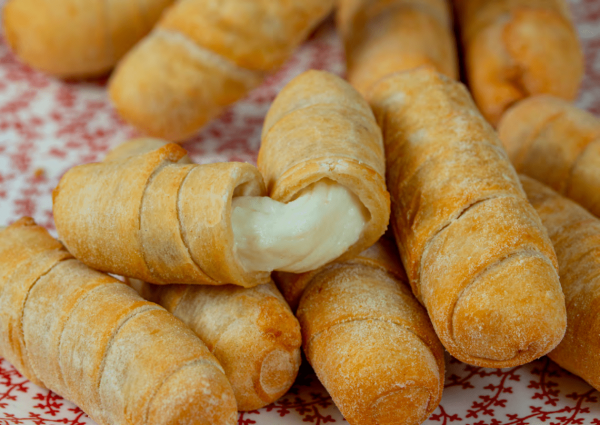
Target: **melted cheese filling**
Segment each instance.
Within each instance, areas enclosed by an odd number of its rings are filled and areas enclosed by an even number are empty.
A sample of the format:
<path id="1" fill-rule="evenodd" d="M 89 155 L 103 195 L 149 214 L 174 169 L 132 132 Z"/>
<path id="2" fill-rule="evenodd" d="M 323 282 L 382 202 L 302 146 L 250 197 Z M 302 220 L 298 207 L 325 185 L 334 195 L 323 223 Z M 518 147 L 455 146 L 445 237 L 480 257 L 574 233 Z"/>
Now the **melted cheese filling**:
<path id="1" fill-rule="evenodd" d="M 234 235 L 234 250 L 246 271 L 281 271 L 299 273 L 313 270 L 333 260 L 341 255 L 358 240 L 370 215 L 357 196 L 343 186 L 330 180 L 322 180 L 303 190 L 295 200 L 286 204 L 275 201 L 268 197 L 258 197 L 242 196 L 233 199 L 232 223 Z"/>

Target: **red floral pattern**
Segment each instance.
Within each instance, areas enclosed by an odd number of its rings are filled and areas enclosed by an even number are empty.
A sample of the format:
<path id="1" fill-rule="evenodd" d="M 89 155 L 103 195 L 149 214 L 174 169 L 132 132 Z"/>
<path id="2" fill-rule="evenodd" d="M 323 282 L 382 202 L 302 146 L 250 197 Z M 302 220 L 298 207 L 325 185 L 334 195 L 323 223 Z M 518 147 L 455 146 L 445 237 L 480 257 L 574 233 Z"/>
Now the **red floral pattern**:
<path id="1" fill-rule="evenodd" d="M 550 425 L 600 425 L 600 411 L 599 394 L 583 381 L 560 368 L 546 357 L 528 365 L 507 369 L 488 369 L 470 366 L 449 357 L 444 396 L 442 403 L 425 424 L 430 425 L 533 425 L 542 423 Z M 47 390 L 43 390 L 29 382 L 4 360 L 0 359 L 0 425 L 15 425 L 33 423 L 37 425 L 51 425 L 57 423 L 69 425 L 93 425 L 92 421 L 76 406 Z M 309 423 L 318 425 L 346 423 L 344 419 L 310 368 L 304 365 L 295 384 L 287 394 L 275 403 L 259 410 L 239 413 L 238 425 L 281 425 Z"/>
<path id="2" fill-rule="evenodd" d="M 105 88 L 106 82 L 62 82 L 35 71 L 20 63 L 0 39 L 0 226 L 8 224 L 24 215 L 31 216 L 52 231 L 51 193 L 63 172 L 77 164 L 100 160 L 107 150 L 137 134 L 135 130 L 123 123 L 109 103 Z M 541 423 L 551 425 L 600 425 L 599 394 L 588 385 L 545 358 L 524 366 L 505 370 L 477 368 L 449 358 L 444 397 L 441 405 L 425 424 L 433 425 L 532 425 Z M 260 140 L 261 125 L 270 103 L 278 92 L 291 78 L 310 68 L 325 69 L 340 75 L 344 74 L 343 51 L 330 21 L 322 26 L 285 66 L 244 99 L 231 107 L 184 145 L 199 163 L 233 160 L 255 162 Z M 92 421 L 76 406 L 49 391 L 40 389 L 25 379 L 7 362 L 0 358 L 0 425 L 36 424 L 92 425 Z M 266 408 L 240 414 L 238 425 L 326 424 L 346 422 L 308 366 L 303 366 L 297 382 L 287 395 Z M 600 0 L 570 0 L 586 56 L 586 73 L 577 105 L 600 115 Z"/>
<path id="3" fill-rule="evenodd" d="M 20 375 L 17 370 L 2 359 L 0 359 L 0 425 L 17 425 L 31 423 L 38 425 L 62 424 L 73 425 L 85 425 L 93 423 L 83 411 L 61 397 L 47 390 L 42 390 Z"/>
<path id="4" fill-rule="evenodd" d="M 546 357 L 528 365 L 506 369 L 488 369 L 465 365 L 454 359 L 450 359 L 446 379 L 444 398 L 440 407 L 432 415 L 427 423 L 439 423 L 446 425 L 453 422 L 476 425 L 525 425 L 543 423 L 551 425 L 582 424 L 595 424 L 596 418 L 600 418 L 600 406 L 597 392 L 578 378 L 563 370 Z M 455 395 L 465 397 L 458 410 L 447 401 Z M 474 392 L 474 396 L 467 398 L 467 392 Z"/>

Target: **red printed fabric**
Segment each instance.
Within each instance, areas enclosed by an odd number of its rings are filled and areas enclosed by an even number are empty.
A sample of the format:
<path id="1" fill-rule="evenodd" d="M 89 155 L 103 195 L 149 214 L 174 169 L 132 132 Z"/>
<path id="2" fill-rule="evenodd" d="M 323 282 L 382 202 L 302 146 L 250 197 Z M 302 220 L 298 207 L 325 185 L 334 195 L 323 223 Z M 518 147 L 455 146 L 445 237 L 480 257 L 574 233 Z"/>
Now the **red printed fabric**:
<path id="1" fill-rule="evenodd" d="M 105 82 L 62 82 L 30 69 L 19 62 L 0 37 L 0 226 L 6 225 L 27 214 L 55 233 L 51 209 L 51 192 L 66 171 L 75 165 L 101 160 L 109 149 L 136 135 L 136 131 L 121 120 L 108 101 Z M 561 369 L 546 357 L 528 365 L 503 370 L 472 367 L 449 358 L 444 396 L 441 405 L 427 421 L 427 425 L 492 425 L 563 424 L 600 425 L 600 395 L 583 381 Z M 330 22 L 322 26 L 282 69 L 244 99 L 231 107 L 184 146 L 196 161 L 202 163 L 235 160 L 255 163 L 260 141 L 261 125 L 270 103 L 281 88 L 295 76 L 312 67 L 344 75 L 343 53 L 340 41 Z M 45 424 L 83 425 L 93 423 L 82 411 L 66 400 L 27 381 L 7 362 L 0 358 L 0 425 Z M 303 366 L 297 382 L 290 392 L 276 403 L 260 410 L 240 414 L 239 425 L 270 425 L 346 423 L 308 366 Z M 571 7 L 586 54 L 586 74 L 577 104 L 600 116 L 600 0 L 570 0 Z"/>

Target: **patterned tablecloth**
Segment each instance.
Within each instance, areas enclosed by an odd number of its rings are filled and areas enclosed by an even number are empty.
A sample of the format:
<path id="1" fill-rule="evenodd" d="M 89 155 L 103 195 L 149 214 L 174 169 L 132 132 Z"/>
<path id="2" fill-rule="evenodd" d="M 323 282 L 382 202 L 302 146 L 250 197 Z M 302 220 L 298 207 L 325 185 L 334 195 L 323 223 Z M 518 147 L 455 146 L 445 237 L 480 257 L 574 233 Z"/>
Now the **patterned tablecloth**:
<path id="1" fill-rule="evenodd" d="M 135 130 L 123 123 L 109 103 L 104 81 L 68 83 L 52 79 L 19 63 L 0 38 L 0 226 L 9 224 L 25 214 L 54 232 L 51 205 L 51 193 L 62 174 L 77 164 L 101 160 L 106 151 L 136 134 Z M 425 424 L 432 425 L 520 425 L 544 423 L 550 425 L 577 424 L 600 425 L 600 394 L 580 379 L 561 369 L 546 358 L 525 366 L 502 370 L 472 367 L 448 358 L 445 393 L 441 405 Z M 245 99 L 234 105 L 184 146 L 198 163 L 236 160 L 255 163 L 259 146 L 262 121 L 275 94 L 292 78 L 309 68 L 324 69 L 343 76 L 344 70 L 342 46 L 330 22 L 323 25 L 284 67 Z M 21 377 L 10 364 L 0 358 L 0 425 L 37 424 L 57 424 L 80 425 L 93 423 L 82 411 L 59 396 L 37 387 Z M 239 425 L 272 425 L 345 423 L 343 418 L 308 366 L 303 366 L 299 378 L 290 392 L 276 403 L 260 410 L 240 414 Z M 571 7 L 586 54 L 586 75 L 578 102 L 579 106 L 600 115 L 600 0 L 570 0 Z"/>

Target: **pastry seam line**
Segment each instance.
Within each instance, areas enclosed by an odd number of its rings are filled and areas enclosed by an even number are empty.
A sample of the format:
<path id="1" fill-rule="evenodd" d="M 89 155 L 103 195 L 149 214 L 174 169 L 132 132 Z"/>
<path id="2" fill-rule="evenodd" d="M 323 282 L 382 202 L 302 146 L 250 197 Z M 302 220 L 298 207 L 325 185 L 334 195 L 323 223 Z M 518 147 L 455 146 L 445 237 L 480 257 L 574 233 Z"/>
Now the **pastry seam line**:
<path id="1" fill-rule="evenodd" d="M 109 282 L 105 282 L 107 283 L 100 284 L 94 287 L 82 296 L 77 299 L 70 309 L 69 315 L 64 321 L 61 326 L 60 333 L 58 339 L 58 364 L 60 375 L 59 381 L 66 387 L 66 385 L 61 363 L 61 356 L 62 340 L 65 328 L 74 310 L 88 297 L 99 288 L 114 284 L 115 283 Z M 81 287 L 77 290 L 80 291 Z"/>
<path id="2" fill-rule="evenodd" d="M 398 191 L 404 191 L 405 185 L 409 183 L 409 181 L 423 169 L 431 163 L 433 158 L 429 157 L 415 168 L 411 174 L 407 175 L 402 178 L 402 182 L 398 186 Z M 472 146 L 488 146 L 491 152 L 494 152 L 510 163 L 510 159 L 507 154 L 505 149 L 501 146 L 492 143 L 486 142 L 468 142 Z M 389 168 L 396 167 L 398 162 L 399 162 L 404 158 L 399 157 L 392 161 L 388 161 Z M 453 149 L 456 147 L 449 145 L 442 147 Z M 442 120 L 440 124 L 445 124 L 448 120 Z"/>
<path id="3" fill-rule="evenodd" d="M 422 300 L 421 282 L 421 278 L 423 267 L 423 263 L 429 252 L 430 247 L 434 243 L 436 238 L 446 229 L 451 225 L 457 222 L 471 209 L 476 205 L 490 201 L 507 198 L 520 199 L 523 198 L 513 194 L 504 194 L 492 193 L 487 196 L 473 200 L 470 204 L 466 205 L 463 209 L 457 212 L 455 217 L 451 217 L 431 236 L 424 246 L 419 263 L 417 279 L 417 285 L 418 293 L 417 297 Z"/>
<path id="4" fill-rule="evenodd" d="M 315 338 L 321 334 L 334 328 L 340 325 L 356 322 L 363 322 L 368 321 L 392 324 L 401 328 L 413 335 L 424 345 L 435 360 L 436 370 L 438 377 L 442 378 L 439 363 L 441 361 L 443 362 L 443 357 L 440 361 L 436 356 L 430 345 L 420 336 L 413 330 L 405 325 L 400 324 L 394 321 L 377 318 L 371 318 L 367 319 L 352 319 L 344 321 L 338 322 L 327 328 L 314 334 L 307 343 L 306 351 L 308 351 L 310 345 Z M 430 398 L 431 400 L 431 393 Z M 429 407 L 429 401 L 428 404 Z"/>
<path id="5" fill-rule="evenodd" d="M 103 405 L 102 398 L 100 393 L 100 389 L 102 382 L 106 363 L 106 359 L 109 355 L 116 337 L 122 328 L 132 319 L 136 317 L 141 314 L 151 311 L 158 310 L 164 310 L 161 306 L 154 304 L 149 304 L 151 305 L 142 306 L 138 309 L 133 311 L 129 316 L 123 319 L 121 323 L 117 326 L 113 332 L 109 341 L 108 342 L 104 351 L 104 355 L 101 361 L 100 366 L 100 370 L 99 377 L 97 385 L 97 391 L 99 395 L 100 399 L 101 406 Z"/>
<path id="6" fill-rule="evenodd" d="M 179 233 L 182 243 L 185 248 L 191 264 L 193 264 L 197 271 L 203 276 L 207 279 L 207 284 L 215 284 L 216 280 L 210 277 L 207 273 L 203 271 L 201 265 L 197 263 L 193 256 L 191 254 L 191 250 L 189 247 L 189 243 L 182 228 L 183 224 L 181 209 L 180 205 L 181 195 L 181 191 L 186 182 L 190 175 L 199 165 L 195 165 L 194 167 L 190 167 L 190 170 L 182 180 L 177 191 L 176 200 L 176 206 L 178 222 L 178 227 Z"/>
<path id="7" fill-rule="evenodd" d="M 564 111 L 559 111 L 552 114 L 537 127 L 530 137 L 521 143 L 521 146 L 517 153 L 517 157 L 515 159 L 515 168 L 519 167 L 519 172 L 525 172 L 520 170 L 527 166 L 523 162 L 533 146 L 538 139 L 543 130 L 554 121 L 558 119 L 563 115 L 564 115 Z"/>
<path id="8" fill-rule="evenodd" d="M 591 215 L 589 211 L 585 209 L 585 213 L 589 216 L 585 216 L 581 219 L 567 223 L 561 227 L 558 231 L 553 232 L 554 238 L 550 236 L 550 232 L 548 230 L 548 235 L 554 246 L 554 239 L 557 239 L 557 244 L 563 240 L 565 234 L 569 235 L 585 226 L 596 225 L 600 224 L 597 217 Z M 538 205 L 541 207 L 545 207 L 554 209 L 552 201 L 557 200 L 556 196 L 551 197 L 547 197 L 543 202 Z M 556 211 L 553 211 L 552 215 L 556 215 Z M 577 206 L 583 209 L 578 203 Z M 574 202 L 570 198 L 569 201 Z M 537 211 L 538 208 L 534 207 Z M 562 197 L 564 196 L 560 195 L 558 196 Z"/>
<path id="9" fill-rule="evenodd" d="M 117 284 L 123 284 L 121 283 L 111 282 L 107 282 L 102 284 L 98 285 L 89 291 L 82 297 L 78 298 L 76 302 L 71 309 L 71 313 L 64 322 L 59 339 L 59 352 L 58 350 L 59 364 L 60 372 L 62 376 L 62 383 L 66 385 L 64 378 L 64 374 L 62 370 L 62 356 L 63 338 L 64 330 L 69 322 L 72 314 L 78 307 L 84 301 L 95 292 L 102 288 Z M 102 375 L 104 363 L 104 358 L 106 355 L 107 350 L 105 350 L 105 353 L 101 361 L 100 371 L 98 383 L 97 388 L 99 388 L 99 385 Z M 110 343 L 112 342 L 113 335 L 109 341 L 106 347 L 110 347 Z"/>
<path id="10" fill-rule="evenodd" d="M 186 298 L 191 290 L 193 285 L 185 285 L 185 289 L 179 298 L 172 311 L 168 311 L 176 317 L 178 318 L 180 317 L 176 314 L 178 309 L 183 302 Z M 161 291 L 166 288 L 159 288 L 160 293 Z M 158 299 L 162 298 L 161 294 Z M 146 285 L 148 284 L 147 282 Z"/>
<path id="11" fill-rule="evenodd" d="M 40 378 L 38 377 L 30 357 L 25 337 L 24 328 L 24 320 L 25 310 L 30 294 L 33 289 L 41 279 L 51 272 L 57 265 L 65 261 L 74 259 L 73 257 L 62 259 L 53 264 L 50 268 L 39 276 L 30 287 L 23 301 L 22 306 L 20 318 L 20 331 L 23 343 L 24 348 L 27 356 L 27 362 L 29 365 L 31 370 L 35 375 L 36 379 L 41 382 Z M 13 273 L 10 277 L 11 277 L 15 274 Z"/>
<path id="12" fill-rule="evenodd" d="M 244 79 L 251 77 L 253 79 L 265 77 L 266 71 L 254 70 L 240 66 L 236 63 L 228 58 L 217 53 L 212 50 L 200 45 L 186 34 L 173 28 L 162 28 L 159 23 L 153 31 L 157 35 L 169 39 L 171 42 L 173 37 L 177 37 L 185 43 L 185 48 L 189 50 L 195 50 L 194 55 L 195 60 L 199 55 L 203 55 L 204 58 L 209 57 L 210 64 L 214 65 L 224 72 L 233 74 L 237 77 L 241 77 Z"/>
<path id="13" fill-rule="evenodd" d="M 208 276 L 196 262 L 192 256 L 190 248 L 182 227 L 182 223 L 183 223 L 180 205 L 181 191 L 187 180 L 192 172 L 196 170 L 198 166 L 194 164 L 189 170 L 185 176 L 182 180 L 177 190 L 175 201 L 175 206 L 177 214 L 179 236 L 184 247 L 188 258 L 190 263 L 194 265 L 195 269 L 199 272 L 200 275 L 204 277 L 210 282 L 214 282 L 214 280 Z M 189 288 L 188 287 L 173 310 L 174 312 L 181 301 L 187 293 Z"/>
<path id="14" fill-rule="evenodd" d="M 219 371 L 224 374 L 223 370 L 215 366 L 214 362 L 210 361 L 209 359 L 203 358 L 195 358 L 176 366 L 172 371 L 166 373 L 164 378 L 162 379 L 160 383 L 155 389 L 152 394 L 149 398 L 147 403 L 144 409 L 144 419 L 143 424 L 147 424 L 149 416 L 151 406 L 156 396 L 167 380 L 181 370 L 187 367 L 195 365 L 206 364 L 211 366 Z"/>
<path id="15" fill-rule="evenodd" d="M 392 324 L 401 328 L 414 335 L 418 340 L 424 344 L 431 353 L 433 357 L 437 359 L 433 353 L 429 344 L 419 335 L 412 329 L 405 325 L 392 320 L 388 320 L 380 318 L 363 318 L 359 319 L 350 319 L 336 322 L 327 328 L 315 333 L 307 342 L 307 349 L 311 344 L 314 339 L 323 333 L 330 330 L 335 327 L 346 324 L 356 322 L 366 322 L 368 321 Z M 438 374 L 440 372 L 438 366 Z"/>
<path id="16" fill-rule="evenodd" d="M 579 161 L 583 159 L 586 155 L 588 149 L 592 149 L 589 147 L 597 143 L 600 145 L 600 130 L 598 134 L 593 136 L 578 154 L 571 165 L 569 171 L 567 181 L 565 187 L 564 194 L 568 194 L 571 192 L 573 175 L 578 165 Z"/>
<path id="17" fill-rule="evenodd" d="M 149 265 L 147 258 L 145 247 L 143 243 L 142 232 L 143 232 L 142 225 L 142 217 L 144 208 L 146 201 L 146 195 L 149 188 L 153 181 L 166 166 L 173 164 L 174 163 L 168 160 L 163 160 L 155 170 L 151 174 L 147 180 L 146 180 L 141 199 L 138 212 L 138 218 L 137 241 L 140 247 L 142 260 L 146 268 L 153 278 L 157 278 L 156 280 L 164 281 L 163 277 L 159 275 L 157 276 L 154 271 Z"/>

